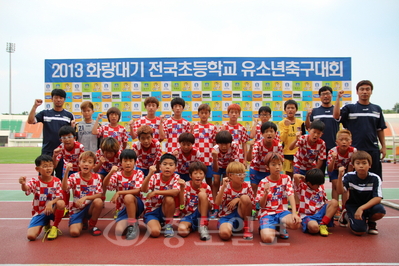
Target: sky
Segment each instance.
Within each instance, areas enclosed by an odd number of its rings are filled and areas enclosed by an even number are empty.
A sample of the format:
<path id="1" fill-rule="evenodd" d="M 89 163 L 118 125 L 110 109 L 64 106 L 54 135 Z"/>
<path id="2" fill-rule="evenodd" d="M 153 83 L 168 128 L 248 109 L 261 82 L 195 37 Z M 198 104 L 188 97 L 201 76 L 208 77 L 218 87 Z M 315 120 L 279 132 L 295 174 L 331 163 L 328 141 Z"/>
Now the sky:
<path id="1" fill-rule="evenodd" d="M 230 0 L 175 1 L 95 0 L 76 1 L 30 0 L 0 0 L 0 47 L 3 47 L 0 56 L 0 113 L 9 113 L 9 55 L 6 51 L 7 42 L 16 43 L 16 51 L 11 55 L 12 69 L 12 113 L 20 113 L 31 109 L 35 99 L 44 99 L 44 59 L 109 58 L 186 57 L 352 57 L 352 83 L 353 101 L 357 99 L 355 85 L 359 80 L 367 79 L 373 81 L 374 89 L 371 101 L 385 109 L 392 109 L 399 100 L 399 88 L 392 84 L 391 77 L 398 77 L 399 47 L 399 1 L 393 0 L 307 0 L 295 1 L 281 0 L 277 1 L 253 0 L 240 1 Z"/>

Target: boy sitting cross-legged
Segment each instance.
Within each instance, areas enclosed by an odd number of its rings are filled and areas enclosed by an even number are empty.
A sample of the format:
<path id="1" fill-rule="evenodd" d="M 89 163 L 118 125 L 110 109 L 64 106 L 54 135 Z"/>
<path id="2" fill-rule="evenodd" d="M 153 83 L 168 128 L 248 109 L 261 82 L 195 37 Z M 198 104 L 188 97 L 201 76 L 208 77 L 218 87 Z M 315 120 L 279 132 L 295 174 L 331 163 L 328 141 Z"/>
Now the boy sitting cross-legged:
<path id="1" fill-rule="evenodd" d="M 142 192 L 146 193 L 148 192 L 145 203 L 146 209 L 144 217 L 144 221 L 147 225 L 147 229 L 152 237 L 158 237 L 161 232 L 161 223 L 165 223 L 164 232 L 164 237 L 173 237 L 174 233 L 172 225 L 175 208 L 175 197 L 179 195 L 180 186 L 178 180 L 180 179 L 179 175 L 175 173 L 177 161 L 176 157 L 171 154 L 163 154 L 160 160 L 160 169 L 161 173 L 154 174 L 157 168 L 154 165 L 150 167 L 149 173 L 144 180 L 141 188 Z"/>
<path id="2" fill-rule="evenodd" d="M 122 171 L 118 171 L 118 166 L 113 166 L 108 175 L 104 178 L 103 185 L 105 187 L 109 190 L 115 190 L 117 191 L 110 201 L 116 203 L 116 207 L 118 210 L 116 221 L 115 234 L 121 236 L 126 229 L 126 239 L 129 240 L 135 239 L 139 234 L 138 218 L 144 210 L 144 205 L 142 200 L 140 197 L 141 186 L 144 179 L 144 175 L 142 171 L 138 170 L 134 170 L 137 156 L 134 150 L 126 149 L 121 152 L 120 159 L 122 167 Z"/>

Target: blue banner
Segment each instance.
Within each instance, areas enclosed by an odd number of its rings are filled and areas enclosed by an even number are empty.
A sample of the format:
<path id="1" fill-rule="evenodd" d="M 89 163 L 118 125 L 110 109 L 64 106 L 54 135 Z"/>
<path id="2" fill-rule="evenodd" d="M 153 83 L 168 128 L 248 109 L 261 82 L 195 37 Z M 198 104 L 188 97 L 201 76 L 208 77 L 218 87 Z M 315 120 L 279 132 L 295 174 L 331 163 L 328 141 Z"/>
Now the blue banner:
<path id="1" fill-rule="evenodd" d="M 151 81 L 210 81 L 221 80 L 240 81 L 245 80 L 260 81 L 264 80 L 273 81 L 279 80 L 302 81 L 334 81 L 351 80 L 351 57 L 335 58 L 310 58 L 294 57 L 290 58 L 284 57 L 268 58 L 256 57 L 251 58 L 237 57 L 209 58 L 142 58 L 100 59 L 71 59 L 45 60 L 45 83 L 75 82 L 96 82 Z"/>

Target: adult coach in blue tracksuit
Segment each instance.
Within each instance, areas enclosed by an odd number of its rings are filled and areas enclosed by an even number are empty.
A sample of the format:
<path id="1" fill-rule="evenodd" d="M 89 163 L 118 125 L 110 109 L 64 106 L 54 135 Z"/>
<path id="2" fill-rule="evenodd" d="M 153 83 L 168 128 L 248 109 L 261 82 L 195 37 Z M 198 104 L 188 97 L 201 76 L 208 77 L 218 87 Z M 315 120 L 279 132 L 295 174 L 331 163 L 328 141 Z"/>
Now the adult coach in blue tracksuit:
<path id="1" fill-rule="evenodd" d="M 339 129 L 339 122 L 335 119 L 333 115 L 334 111 L 334 107 L 332 103 L 333 92 L 331 87 L 327 86 L 324 86 L 319 89 L 319 93 L 321 104 L 321 106 L 314 108 L 309 112 L 307 114 L 306 120 L 305 122 L 306 128 L 309 128 L 311 122 L 315 120 L 321 120 L 325 125 L 325 129 L 321 138 L 325 141 L 326 146 L 326 150 L 327 156 L 329 150 L 336 146 L 336 134 Z M 325 173 L 326 164 L 326 160 L 322 164 L 321 170 Z"/>
<path id="2" fill-rule="evenodd" d="M 52 156 L 54 150 L 59 146 L 61 142 L 59 137 L 58 132 L 61 127 L 65 125 L 72 125 L 74 123 L 74 119 L 73 114 L 63 108 L 64 103 L 66 98 L 66 92 L 61 89 L 54 89 L 51 93 L 51 99 L 53 103 L 53 108 L 51 109 L 43 110 L 36 114 L 36 110 L 44 101 L 40 99 L 36 99 L 34 104 L 29 114 L 28 121 L 26 121 L 30 124 L 34 124 L 38 122 L 43 123 L 43 137 L 42 154 L 44 154 Z M 55 171 L 58 178 L 62 179 L 63 160 L 60 160 Z"/>
<path id="3" fill-rule="evenodd" d="M 367 80 L 362 80 L 356 85 L 356 89 L 358 97 L 357 103 L 353 104 L 347 104 L 340 109 L 340 101 L 344 93 L 343 90 L 339 92 L 334 109 L 334 118 L 339 119 L 345 128 L 351 131 L 353 140 L 352 145 L 359 150 L 363 150 L 369 153 L 372 158 L 372 165 L 370 171 L 380 176 L 382 181 L 382 168 L 381 161 L 386 155 L 386 150 L 384 129 L 386 128 L 384 117 L 380 106 L 370 103 L 370 98 L 373 91 L 373 84 Z M 378 139 L 381 145 L 381 149 L 379 148 Z"/>

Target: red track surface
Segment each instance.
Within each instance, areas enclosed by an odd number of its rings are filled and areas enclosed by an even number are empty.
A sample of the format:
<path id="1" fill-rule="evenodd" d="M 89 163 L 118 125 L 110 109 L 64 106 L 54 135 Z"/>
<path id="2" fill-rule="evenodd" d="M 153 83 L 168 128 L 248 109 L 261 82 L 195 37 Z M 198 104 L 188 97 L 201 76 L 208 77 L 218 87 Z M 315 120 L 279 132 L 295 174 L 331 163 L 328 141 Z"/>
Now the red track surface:
<path id="1" fill-rule="evenodd" d="M 255 233 L 253 241 L 245 241 L 238 235 L 233 237 L 231 241 L 224 242 L 219 239 L 216 229 L 216 221 L 211 221 L 210 226 L 212 240 L 207 242 L 200 241 L 196 231 L 184 239 L 177 236 L 171 239 L 161 237 L 154 239 L 145 236 L 145 227 L 141 221 L 140 236 L 137 240 L 129 241 L 122 239 L 117 240 L 113 234 L 112 219 L 103 219 L 98 222 L 98 226 L 104 230 L 104 236 L 95 237 L 85 232 L 78 238 L 70 238 L 68 231 L 68 218 L 62 221 L 60 227 L 64 234 L 55 240 L 43 242 L 39 239 L 30 243 L 26 238 L 26 232 L 30 217 L 31 202 L 0 202 L 0 230 L 4 246 L 0 251 L 0 263 L 11 264 L 19 263 L 40 264 L 166 264 L 172 265 L 181 264 L 264 264 L 287 263 L 293 264 L 308 263 L 318 264 L 323 263 L 399 263 L 398 245 L 399 241 L 399 212 L 388 207 L 386 217 L 378 222 L 379 236 L 367 235 L 360 237 L 351 234 L 348 229 L 336 226 L 330 230 L 331 234 L 327 237 L 315 236 L 296 231 L 289 231 L 291 237 L 287 240 L 278 239 L 276 245 L 262 245 L 257 231 L 258 223 L 254 222 Z M 24 170 L 28 178 L 34 174 L 32 166 L 22 165 L 5 168 L 0 165 L 2 176 L 0 186 L 4 189 L 3 183 L 15 183 Z M 112 216 L 113 205 L 107 203 L 102 213 L 102 217 L 108 218 Z M 390 176 L 399 171 L 399 166 L 396 164 L 394 173 L 384 176 L 385 181 L 396 181 Z M 384 175 L 386 169 L 393 170 L 384 163 Z M 19 189 L 19 185 L 11 185 L 13 190 Z M 5 173 L 11 180 L 2 180 Z M 14 174 L 17 168 L 20 173 Z M 106 230 L 110 229 L 107 235 Z"/>

